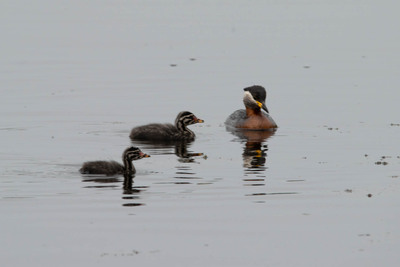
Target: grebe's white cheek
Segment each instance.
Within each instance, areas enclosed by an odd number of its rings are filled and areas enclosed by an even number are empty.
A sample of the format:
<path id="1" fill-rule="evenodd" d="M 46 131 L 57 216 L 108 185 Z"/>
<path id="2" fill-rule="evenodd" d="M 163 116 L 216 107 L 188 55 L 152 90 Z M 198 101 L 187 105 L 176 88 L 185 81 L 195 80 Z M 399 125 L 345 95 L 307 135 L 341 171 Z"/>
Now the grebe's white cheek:
<path id="1" fill-rule="evenodd" d="M 257 104 L 257 103 L 250 92 L 246 91 L 245 92 L 243 97 L 243 101 L 245 105 L 248 105 Z"/>
<path id="2" fill-rule="evenodd" d="M 243 99 L 247 99 L 252 98 L 252 95 L 247 91 L 245 91 L 243 97 Z"/>

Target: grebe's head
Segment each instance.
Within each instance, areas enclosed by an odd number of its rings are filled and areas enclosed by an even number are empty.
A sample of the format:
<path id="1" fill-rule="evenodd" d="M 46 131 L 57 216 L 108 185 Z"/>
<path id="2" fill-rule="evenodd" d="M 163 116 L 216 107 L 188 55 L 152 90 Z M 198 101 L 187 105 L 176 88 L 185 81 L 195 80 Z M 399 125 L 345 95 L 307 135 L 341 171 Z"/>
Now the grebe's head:
<path id="1" fill-rule="evenodd" d="M 130 161 L 136 160 L 147 157 L 151 157 L 150 156 L 142 152 L 139 148 L 133 146 L 126 149 L 123 154 L 123 159 L 126 159 Z"/>
<path id="2" fill-rule="evenodd" d="M 185 125 L 189 125 L 197 123 L 202 123 L 205 121 L 203 120 L 198 118 L 192 113 L 188 111 L 183 111 L 178 114 L 176 119 L 175 122 L 176 125 L 181 124 Z"/>
<path id="3" fill-rule="evenodd" d="M 258 108 L 256 107 L 254 106 L 255 102 L 259 108 L 261 108 L 268 113 L 270 113 L 269 112 L 265 104 L 266 96 L 266 91 L 264 87 L 256 85 L 242 89 L 245 91 L 243 99 L 245 106 L 254 109 Z"/>

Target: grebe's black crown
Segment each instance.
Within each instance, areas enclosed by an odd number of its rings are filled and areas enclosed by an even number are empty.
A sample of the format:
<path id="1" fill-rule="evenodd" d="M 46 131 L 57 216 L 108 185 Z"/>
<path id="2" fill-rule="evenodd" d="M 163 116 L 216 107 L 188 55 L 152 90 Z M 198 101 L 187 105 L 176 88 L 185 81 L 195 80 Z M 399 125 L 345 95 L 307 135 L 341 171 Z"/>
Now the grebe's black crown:
<path id="1" fill-rule="evenodd" d="M 250 92 L 250 93 L 256 101 L 258 101 L 264 103 L 266 99 L 266 91 L 264 87 L 258 85 L 254 85 L 254 86 L 247 87 L 242 90 L 246 91 Z"/>

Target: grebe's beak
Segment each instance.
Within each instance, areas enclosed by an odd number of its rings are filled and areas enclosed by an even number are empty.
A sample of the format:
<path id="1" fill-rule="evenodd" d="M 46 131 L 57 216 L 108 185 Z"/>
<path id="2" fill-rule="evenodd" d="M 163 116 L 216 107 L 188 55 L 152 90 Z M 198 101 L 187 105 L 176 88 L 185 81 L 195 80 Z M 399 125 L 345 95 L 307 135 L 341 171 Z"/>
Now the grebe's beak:
<path id="1" fill-rule="evenodd" d="M 151 156 L 142 152 L 140 152 L 141 159 L 142 158 L 146 158 Z"/>
<path id="2" fill-rule="evenodd" d="M 269 112 L 265 104 L 266 103 L 264 103 L 257 101 L 256 101 L 259 107 L 261 108 L 268 113 L 269 113 Z"/>
<path id="3" fill-rule="evenodd" d="M 204 123 L 204 120 L 200 119 L 196 117 L 194 119 L 195 123 Z"/>

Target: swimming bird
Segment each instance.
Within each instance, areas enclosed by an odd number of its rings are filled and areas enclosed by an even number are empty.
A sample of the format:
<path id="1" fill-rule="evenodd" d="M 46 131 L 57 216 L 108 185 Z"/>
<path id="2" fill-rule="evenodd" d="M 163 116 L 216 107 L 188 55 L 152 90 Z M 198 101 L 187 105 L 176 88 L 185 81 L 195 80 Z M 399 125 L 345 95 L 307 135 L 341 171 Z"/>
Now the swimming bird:
<path id="1" fill-rule="evenodd" d="M 266 92 L 264 87 L 257 85 L 255 85 L 250 87 L 244 88 L 244 92 L 243 101 L 246 109 L 237 110 L 228 117 L 225 122 L 226 126 L 230 127 L 248 129 L 255 130 L 259 130 L 276 129 L 278 126 L 269 114 L 269 112 L 265 104 L 266 96 Z"/>
<path id="2" fill-rule="evenodd" d="M 82 167 L 79 171 L 83 174 L 103 174 L 107 175 L 126 174 L 134 174 L 136 171 L 134 166 L 132 162 L 133 160 L 137 160 L 146 157 L 151 157 L 144 153 L 138 148 L 133 146 L 128 148 L 123 152 L 122 157 L 123 165 L 115 161 L 92 161 L 83 163 Z"/>
<path id="3" fill-rule="evenodd" d="M 133 140 L 144 140 L 160 142 L 177 141 L 181 140 L 188 141 L 192 141 L 195 139 L 195 135 L 192 131 L 187 128 L 188 125 L 199 123 L 203 123 L 205 121 L 198 118 L 192 113 L 188 111 L 181 111 L 177 116 L 175 121 L 175 125 L 170 124 L 166 124 L 154 123 L 146 125 L 136 127 L 131 130 L 130 137 Z"/>

